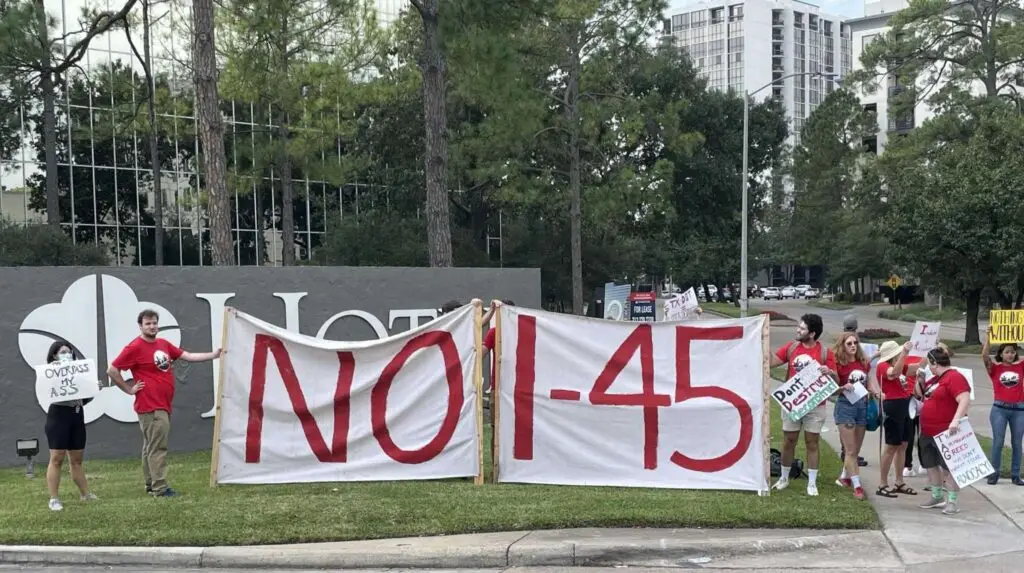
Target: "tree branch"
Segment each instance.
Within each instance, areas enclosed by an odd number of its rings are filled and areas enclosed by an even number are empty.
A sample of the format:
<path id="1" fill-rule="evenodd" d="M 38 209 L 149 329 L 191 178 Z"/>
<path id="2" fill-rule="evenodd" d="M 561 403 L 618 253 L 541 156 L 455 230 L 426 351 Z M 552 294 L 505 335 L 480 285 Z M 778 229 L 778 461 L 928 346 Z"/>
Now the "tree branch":
<path id="1" fill-rule="evenodd" d="M 91 41 L 96 37 L 106 32 L 116 24 L 123 23 L 138 0 L 126 0 L 124 6 L 117 13 L 106 12 L 96 15 L 87 30 L 85 37 L 74 45 L 64 60 L 51 68 L 53 74 L 60 75 L 79 62 L 85 55 Z"/>

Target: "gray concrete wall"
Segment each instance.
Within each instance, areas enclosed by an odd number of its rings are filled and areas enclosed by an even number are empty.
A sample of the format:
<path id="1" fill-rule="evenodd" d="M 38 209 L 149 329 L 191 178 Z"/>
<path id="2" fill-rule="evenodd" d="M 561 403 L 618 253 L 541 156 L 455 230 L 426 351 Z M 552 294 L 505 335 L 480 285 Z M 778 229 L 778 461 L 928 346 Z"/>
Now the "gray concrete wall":
<path id="1" fill-rule="evenodd" d="M 280 326 L 306 334 L 336 340 L 364 340 L 408 330 L 412 322 L 426 323 L 446 300 L 510 298 L 522 306 L 541 307 L 540 273 L 538 269 L 469 269 L 318 267 L 276 268 L 242 267 L 220 268 L 160 268 L 58 267 L 50 268 L 0 268 L 0 466 L 18 465 L 14 440 L 21 438 L 39 438 L 41 447 L 40 461 L 46 457 L 45 414 L 37 399 L 33 366 L 44 363 L 46 351 L 55 337 L 65 338 L 103 369 L 138 332 L 135 315 L 143 308 L 155 308 L 161 315 L 162 335 L 189 351 L 207 351 L 219 344 L 224 304 L 232 306 Z M 178 387 L 175 397 L 170 449 L 178 452 L 208 449 L 211 443 L 216 362 L 186 365 L 176 364 Z M 113 386 L 87 407 L 88 458 L 133 457 L 139 455 L 140 435 L 129 398 Z"/>

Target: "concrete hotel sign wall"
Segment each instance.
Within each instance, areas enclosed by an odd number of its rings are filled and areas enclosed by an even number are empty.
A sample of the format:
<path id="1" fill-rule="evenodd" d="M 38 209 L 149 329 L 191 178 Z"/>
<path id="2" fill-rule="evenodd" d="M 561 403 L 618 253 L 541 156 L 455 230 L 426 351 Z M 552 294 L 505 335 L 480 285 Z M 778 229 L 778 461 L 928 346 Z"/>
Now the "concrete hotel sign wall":
<path id="1" fill-rule="evenodd" d="M 159 311 L 162 336 L 188 350 L 205 351 L 219 343 L 224 305 L 230 305 L 296 332 L 336 340 L 368 340 L 403 331 L 436 317 L 436 309 L 448 300 L 508 298 L 528 307 L 541 306 L 540 274 L 538 269 L 313 267 L 283 268 L 233 267 L 114 268 L 110 267 L 0 268 L 3 301 L 0 310 L 0 466 L 20 463 L 11 444 L 18 438 L 38 437 L 45 450 L 45 413 L 37 398 L 32 367 L 43 363 L 48 347 L 56 336 L 70 341 L 102 370 L 137 333 L 136 315 L 144 307 Z M 192 451 L 209 448 L 218 369 L 217 362 L 176 366 L 179 387 L 175 397 L 171 450 Z M 131 398 L 114 387 L 104 388 L 85 409 L 89 435 L 89 457 L 135 457 L 139 450 L 139 434 Z"/>

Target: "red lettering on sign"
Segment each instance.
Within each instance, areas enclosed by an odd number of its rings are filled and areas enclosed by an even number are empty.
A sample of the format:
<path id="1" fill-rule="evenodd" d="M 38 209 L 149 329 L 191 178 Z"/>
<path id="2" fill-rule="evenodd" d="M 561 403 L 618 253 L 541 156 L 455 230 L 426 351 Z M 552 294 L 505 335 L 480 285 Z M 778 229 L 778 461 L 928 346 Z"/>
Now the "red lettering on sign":
<path id="1" fill-rule="evenodd" d="M 655 394 L 654 387 L 653 336 L 650 324 L 636 327 L 614 353 L 595 382 L 589 395 L 590 402 L 595 405 L 630 406 L 643 406 L 644 434 L 643 460 L 645 469 L 657 469 L 658 423 L 658 407 L 666 407 L 671 405 L 671 397 L 664 394 Z M 642 393 L 609 394 L 608 390 L 638 350 L 640 354 Z"/>
<path id="2" fill-rule="evenodd" d="M 513 457 L 518 460 L 533 460 L 533 438 L 536 336 L 536 318 L 532 316 L 520 315 L 517 318 L 517 338 L 514 395 L 514 426 Z"/>
<path id="3" fill-rule="evenodd" d="M 753 434 L 753 419 L 751 407 L 743 398 L 728 389 L 718 386 L 693 386 L 690 376 L 690 360 L 691 342 L 695 340 L 716 340 L 721 341 L 743 339 L 743 327 L 729 327 L 699 328 L 679 325 L 676 329 L 676 403 L 696 398 L 714 398 L 728 403 L 736 409 L 740 420 L 740 430 L 736 445 L 730 450 L 719 457 L 708 459 L 691 458 L 677 451 L 672 454 L 671 461 L 683 468 L 703 472 L 715 472 L 725 470 L 739 461 L 746 453 L 751 445 Z"/>
<path id="4" fill-rule="evenodd" d="M 256 334 L 249 401 L 249 416 L 246 434 L 245 455 L 246 464 L 260 462 L 264 410 L 263 405 L 265 392 L 268 354 L 272 353 L 290 401 L 312 451 L 320 462 L 343 463 L 347 460 L 347 438 L 350 414 L 350 394 L 355 362 L 351 352 L 338 352 L 339 370 L 334 397 L 334 430 L 332 438 L 332 447 L 328 447 L 315 419 L 310 412 L 287 350 L 281 340 L 264 334 Z"/>
<path id="5" fill-rule="evenodd" d="M 387 455 L 399 463 L 414 464 L 426 462 L 440 454 L 448 444 L 457 429 L 461 407 L 464 401 L 462 368 L 458 350 L 450 331 L 428 331 L 418 335 L 407 343 L 383 370 L 378 381 L 371 391 L 371 421 L 373 434 Z M 386 418 L 388 394 L 395 377 L 415 351 L 435 346 L 441 351 L 445 367 L 445 372 L 448 388 L 448 399 L 445 417 L 437 433 L 432 440 L 417 450 L 405 450 L 395 444 L 391 437 Z"/>

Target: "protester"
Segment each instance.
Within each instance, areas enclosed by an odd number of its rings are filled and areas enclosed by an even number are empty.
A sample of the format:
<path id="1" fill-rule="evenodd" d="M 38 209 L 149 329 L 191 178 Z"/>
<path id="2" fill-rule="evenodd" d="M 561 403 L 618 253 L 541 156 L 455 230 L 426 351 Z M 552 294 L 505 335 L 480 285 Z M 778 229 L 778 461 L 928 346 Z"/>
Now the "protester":
<path id="1" fill-rule="evenodd" d="M 987 484 L 994 485 L 998 483 L 1001 467 L 1003 445 L 1007 425 L 1010 429 L 1010 441 L 1012 453 L 1011 464 L 1011 473 L 1012 481 L 1015 485 L 1024 486 L 1021 471 L 1021 463 L 1024 438 L 1024 365 L 1016 344 L 1000 344 L 993 358 L 990 354 L 990 339 L 992 335 L 992 327 L 990 326 L 981 351 L 983 361 L 993 386 L 994 400 L 990 413 L 990 422 L 992 429 L 992 441 L 990 460 L 995 472 L 987 478 Z"/>
<path id="2" fill-rule="evenodd" d="M 926 357 L 932 377 L 916 387 L 916 393 L 923 401 L 920 417 L 921 421 L 920 456 L 922 465 L 926 468 L 931 492 L 931 500 L 919 506 L 924 509 L 943 508 L 943 514 L 951 515 L 959 512 L 958 499 L 959 487 L 949 472 L 937 443 L 934 437 L 948 430 L 952 435 L 959 431 L 960 420 L 966 416 L 970 403 L 970 386 L 965 376 L 952 367 L 948 351 L 941 347 L 929 351 Z"/>
<path id="3" fill-rule="evenodd" d="M 54 403 L 48 407 L 45 428 L 49 452 L 49 462 L 46 474 L 46 482 L 50 497 L 48 505 L 51 511 L 60 511 L 64 508 L 59 498 L 59 488 L 63 463 L 65 458 L 69 459 L 71 478 L 79 489 L 81 501 L 97 500 L 97 496 L 90 492 L 83 466 L 83 459 L 86 442 L 86 429 L 83 407 L 92 401 L 92 398 Z M 82 359 L 69 343 L 63 340 L 56 340 L 49 348 L 46 358 L 46 364 L 65 363 Z"/>
<path id="4" fill-rule="evenodd" d="M 779 349 L 772 359 L 772 367 L 788 364 L 787 379 L 791 379 L 798 372 L 808 365 L 815 361 L 819 363 L 822 374 L 837 378 L 835 354 L 818 340 L 823 332 L 822 318 L 814 313 L 802 316 L 796 331 L 796 339 Z M 808 476 L 807 495 L 818 496 L 818 491 L 816 482 L 819 462 L 819 436 L 826 418 L 826 405 L 823 403 L 794 423 L 783 412 L 783 431 L 785 436 L 781 460 L 781 476 L 773 487 L 777 490 L 785 489 L 789 484 L 789 477 L 797 443 L 803 429 L 807 458 Z"/>
<path id="5" fill-rule="evenodd" d="M 843 322 L 843 333 L 852 333 L 856 334 L 858 330 L 858 320 L 855 314 L 849 314 L 844 317 Z M 860 468 L 869 465 L 863 457 L 858 456 L 857 463 Z M 841 446 L 840 459 L 844 461 L 846 456 L 845 451 L 845 445 Z"/>
<path id="6" fill-rule="evenodd" d="M 896 494 L 917 495 L 917 492 L 903 481 L 903 473 L 897 468 L 895 472 L 895 487 L 890 489 L 887 478 L 895 460 L 904 460 L 906 447 L 912 438 L 911 431 L 910 407 L 912 394 L 912 385 L 907 381 L 916 377 L 918 365 L 908 363 L 909 352 L 913 347 L 909 341 L 902 346 L 893 341 L 886 341 L 879 350 L 879 363 L 876 370 L 876 376 L 882 392 L 884 420 L 883 428 L 886 447 L 883 453 L 880 466 L 881 479 L 876 494 L 882 497 L 895 498 Z"/>
<path id="7" fill-rule="evenodd" d="M 147 309 L 139 313 L 137 320 L 141 335 L 131 341 L 114 360 L 108 370 L 108 374 L 115 384 L 125 392 L 135 396 L 134 409 L 138 415 L 142 436 L 142 464 L 147 493 L 161 497 L 173 497 L 178 494 L 169 487 L 166 478 L 166 458 L 168 438 L 170 429 L 170 416 L 175 389 L 175 380 L 172 363 L 180 358 L 189 362 L 201 362 L 216 359 L 222 355 L 222 349 L 206 353 L 193 353 L 184 351 L 165 339 L 157 338 L 159 331 L 159 316 L 157 312 Z M 122 376 L 120 371 L 131 371 L 135 384 L 129 385 Z"/>
<path id="8" fill-rule="evenodd" d="M 447 314 L 454 311 L 463 306 L 461 302 L 453 299 L 443 304 L 441 308 L 438 311 L 439 316 Z"/>
<path id="9" fill-rule="evenodd" d="M 489 325 L 497 309 L 499 304 L 515 306 L 514 302 L 508 299 L 504 299 L 499 302 L 492 300 L 490 307 L 483 315 L 482 320 L 483 324 Z M 493 352 L 496 338 L 495 331 L 495 327 L 491 326 L 485 336 L 483 341 L 483 345 L 485 349 L 485 354 Z M 494 383 L 496 363 L 495 357 L 491 356 L 491 376 L 488 384 L 484 391 L 489 393 Z"/>
<path id="10" fill-rule="evenodd" d="M 834 412 L 834 420 L 839 430 L 841 442 L 844 450 L 844 468 L 837 484 L 844 487 L 853 487 L 853 496 L 863 501 L 866 497 L 860 481 L 858 459 L 865 435 L 867 423 L 867 396 L 862 396 L 852 403 L 845 392 L 853 392 L 858 385 L 870 395 L 876 396 L 881 393 L 875 382 L 869 378 L 870 365 L 862 350 L 857 335 L 852 332 L 846 332 L 838 338 L 834 351 L 836 360 L 840 391 L 836 401 Z"/>

